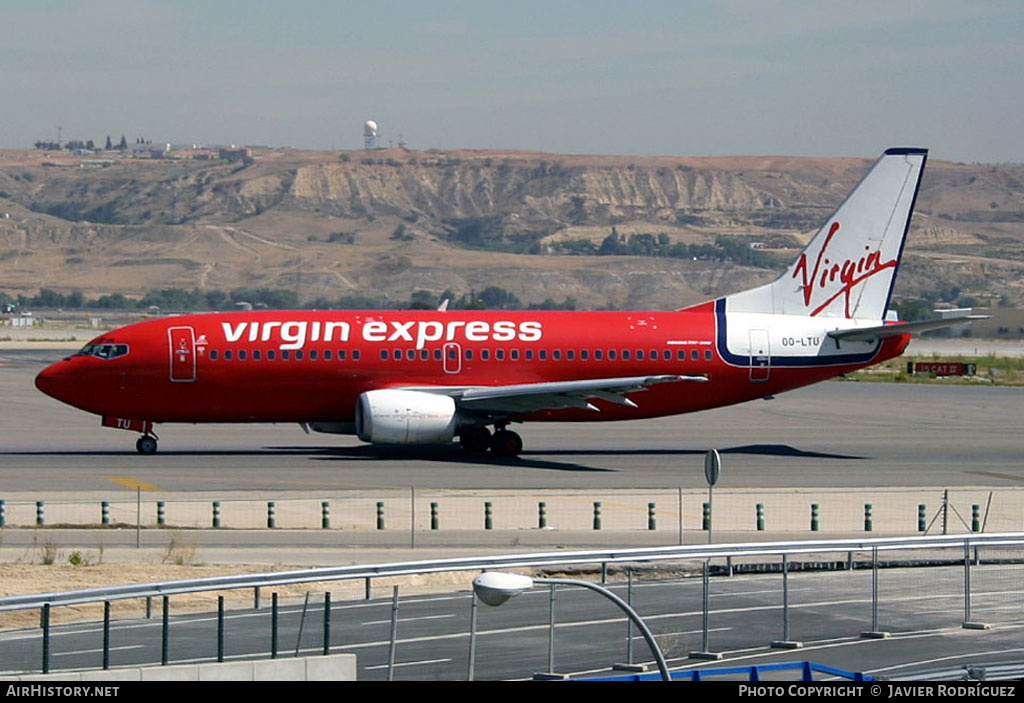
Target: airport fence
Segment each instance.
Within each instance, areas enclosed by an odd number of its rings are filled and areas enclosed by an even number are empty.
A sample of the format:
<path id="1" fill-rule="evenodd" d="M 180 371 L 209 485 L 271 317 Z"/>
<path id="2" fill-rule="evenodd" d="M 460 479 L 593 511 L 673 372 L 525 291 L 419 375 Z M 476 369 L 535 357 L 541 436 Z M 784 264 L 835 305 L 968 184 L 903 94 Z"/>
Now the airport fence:
<path id="1" fill-rule="evenodd" d="M 881 533 L 897 535 L 1016 531 L 1024 528 L 1024 488 L 825 489 L 772 489 L 716 490 L 710 501 L 706 489 L 625 489 L 601 491 L 469 491 L 410 489 L 336 492 L 315 497 L 275 494 L 221 500 L 217 495 L 173 494 L 155 496 L 141 491 L 127 499 L 123 493 L 90 500 L 0 498 L 0 528 L 53 527 L 124 527 L 192 529 L 328 529 L 354 532 L 525 531 L 547 530 L 555 543 L 558 533 L 600 530 L 650 533 L 652 543 L 695 541 L 694 534 L 708 531 L 825 534 Z"/>
<path id="2" fill-rule="evenodd" d="M 123 654 L 110 652 L 111 603 L 135 599 L 160 599 L 160 638 L 160 664 L 172 663 L 168 647 L 171 628 L 189 628 L 189 662 L 200 662 L 216 641 L 217 661 L 223 660 L 225 636 L 225 593 L 251 590 L 257 600 L 243 618 L 264 623 L 231 650 L 248 658 L 278 657 L 282 623 L 275 589 L 299 583 L 318 593 L 311 608 L 308 592 L 299 623 L 291 609 L 289 638 L 301 643 L 303 622 L 320 642 L 302 651 L 326 654 L 352 649 L 378 663 L 362 670 L 387 668 L 391 680 L 398 651 L 431 635 L 419 629 L 407 640 L 396 637 L 400 598 L 397 584 L 391 594 L 392 621 L 386 664 L 381 663 L 385 646 L 362 644 L 351 625 L 332 615 L 332 585 L 348 581 L 455 573 L 465 589 L 475 572 L 513 570 L 538 575 L 572 573 L 598 580 L 650 621 L 657 646 L 677 667 L 762 647 L 789 649 L 853 639 L 965 628 L 981 630 L 1024 623 L 1024 533 L 748 543 L 520 554 L 335 567 L 127 585 L 42 594 L 0 597 L 0 612 L 40 609 L 39 628 L 0 635 L 0 660 L 8 663 L 34 660 L 45 674 L 53 670 L 51 633 L 55 610 L 104 603 L 104 626 L 77 630 L 103 634 L 102 648 L 89 655 L 105 668 L 130 664 L 110 658 L 132 656 L 131 665 L 138 666 L 143 646 L 128 646 Z M 599 635 L 587 628 L 588 648 L 605 663 L 594 661 L 591 671 L 614 661 L 651 666 L 651 654 L 641 646 L 634 652 L 627 621 L 591 607 L 573 611 L 562 605 L 555 620 L 555 585 L 550 586 L 550 619 L 531 628 L 547 626 L 553 644 L 555 629 L 596 618 L 607 628 Z M 465 628 L 465 610 L 471 599 L 434 598 L 458 609 L 459 629 L 450 631 L 453 615 L 434 613 L 421 622 L 435 621 L 445 628 L 437 642 L 459 640 L 465 647 L 469 678 L 473 678 L 477 634 L 475 614 Z M 172 599 L 195 593 L 219 594 L 217 617 L 190 621 L 169 617 Z M 526 664 L 533 671 L 557 671 L 556 651 L 550 644 L 545 668 L 542 653 Z M 652 588 L 633 590 L 638 584 L 666 583 L 671 592 L 656 599 Z M 557 636 L 559 643 L 584 631 L 570 627 Z M 508 652 L 506 643 L 487 652 Z M 203 626 L 208 645 L 199 648 Z M 506 630 L 488 632 L 489 642 Z"/>

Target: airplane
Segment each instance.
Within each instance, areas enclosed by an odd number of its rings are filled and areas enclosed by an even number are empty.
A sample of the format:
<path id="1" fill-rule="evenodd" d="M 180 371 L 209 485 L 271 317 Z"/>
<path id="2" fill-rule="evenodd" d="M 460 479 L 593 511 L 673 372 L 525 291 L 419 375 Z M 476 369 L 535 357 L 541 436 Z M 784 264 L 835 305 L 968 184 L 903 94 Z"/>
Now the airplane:
<path id="1" fill-rule="evenodd" d="M 900 356 L 915 333 L 978 318 L 973 316 L 905 323 L 887 312 L 927 155 L 926 148 L 888 148 L 785 272 L 771 283 L 674 311 L 585 312 L 565 311 L 434 311 L 259 311 L 189 314 L 139 322 L 99 335 L 75 354 L 44 369 L 36 379 L 37 388 L 52 397 L 101 417 L 101 425 L 140 433 L 135 449 L 145 455 L 157 452 L 156 423 L 298 422 L 305 431 L 356 435 L 364 442 L 386 445 L 449 444 L 456 438 L 470 452 L 515 458 L 524 442 L 508 425 L 532 421 L 611 421 L 681 414 L 768 397 Z"/>

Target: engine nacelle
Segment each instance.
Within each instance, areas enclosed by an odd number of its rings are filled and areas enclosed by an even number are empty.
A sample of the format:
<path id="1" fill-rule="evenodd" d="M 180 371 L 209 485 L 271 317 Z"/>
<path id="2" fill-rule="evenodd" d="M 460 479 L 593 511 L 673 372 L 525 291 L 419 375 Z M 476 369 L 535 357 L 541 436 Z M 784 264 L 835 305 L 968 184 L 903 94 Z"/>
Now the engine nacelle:
<path id="1" fill-rule="evenodd" d="M 365 392 L 358 397 L 356 408 L 356 433 L 363 442 L 390 444 L 426 444 L 451 442 L 459 424 L 454 400 L 450 396 L 414 391 L 384 389 Z"/>

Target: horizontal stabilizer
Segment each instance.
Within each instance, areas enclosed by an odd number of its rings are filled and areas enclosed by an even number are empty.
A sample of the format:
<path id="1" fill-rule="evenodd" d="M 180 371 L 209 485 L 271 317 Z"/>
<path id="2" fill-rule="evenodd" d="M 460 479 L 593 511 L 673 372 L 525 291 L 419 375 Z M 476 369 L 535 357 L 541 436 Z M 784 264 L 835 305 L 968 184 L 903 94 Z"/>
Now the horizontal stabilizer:
<path id="1" fill-rule="evenodd" d="M 871 327 L 828 331 L 827 335 L 838 341 L 873 341 L 878 339 L 909 334 L 917 334 L 924 331 L 932 330 L 981 319 L 987 319 L 991 316 L 983 315 L 967 315 L 950 318 L 936 319 L 923 321 L 900 323 Z"/>

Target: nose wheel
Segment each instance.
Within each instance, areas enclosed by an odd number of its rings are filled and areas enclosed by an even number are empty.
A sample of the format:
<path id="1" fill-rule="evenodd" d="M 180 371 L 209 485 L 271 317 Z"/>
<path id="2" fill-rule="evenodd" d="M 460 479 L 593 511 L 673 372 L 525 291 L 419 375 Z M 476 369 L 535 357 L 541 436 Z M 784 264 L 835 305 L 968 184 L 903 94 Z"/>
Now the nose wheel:
<path id="1" fill-rule="evenodd" d="M 157 449 L 157 437 L 151 434 L 147 434 L 142 436 L 137 440 L 136 445 L 137 453 L 145 455 L 151 455 L 156 453 Z"/>

